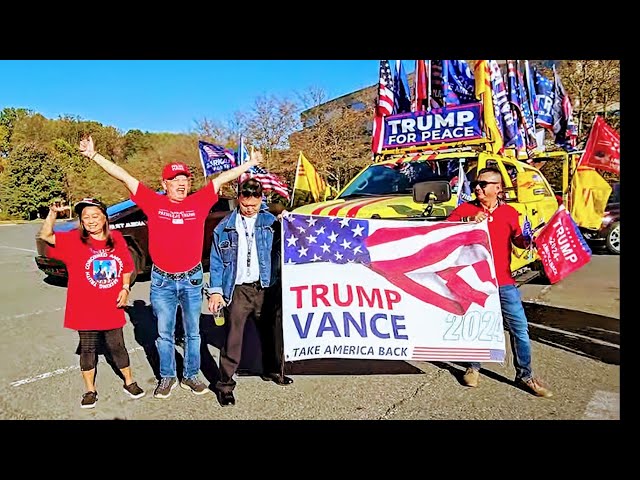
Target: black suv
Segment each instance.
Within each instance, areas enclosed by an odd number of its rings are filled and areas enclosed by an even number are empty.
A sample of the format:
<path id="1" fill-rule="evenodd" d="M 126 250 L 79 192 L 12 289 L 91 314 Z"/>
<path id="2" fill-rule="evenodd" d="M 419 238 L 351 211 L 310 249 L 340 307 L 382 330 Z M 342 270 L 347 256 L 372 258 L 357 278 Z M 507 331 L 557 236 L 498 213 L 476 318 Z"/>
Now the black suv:
<path id="1" fill-rule="evenodd" d="M 138 275 L 149 275 L 152 263 L 148 248 L 148 239 L 147 218 L 143 211 L 131 200 L 127 200 L 108 207 L 107 211 L 111 230 L 119 230 L 127 242 L 132 257 L 136 267 L 131 280 L 132 284 Z M 218 202 L 213 206 L 205 222 L 202 260 L 203 268 L 208 272 L 212 233 L 214 228 L 219 222 L 236 204 L 236 199 L 219 198 Z M 66 280 L 67 272 L 65 264 L 58 260 L 48 257 L 47 253 L 50 246 L 40 238 L 36 237 L 37 254 L 35 261 L 39 269 L 50 276 Z M 54 231 L 68 231 L 78 228 L 79 220 L 76 218 L 55 224 Z"/>
<path id="2" fill-rule="evenodd" d="M 612 191 L 605 210 L 601 226 L 598 230 L 581 229 L 583 235 L 588 242 L 594 246 L 605 246 L 610 254 L 620 255 L 620 184 L 617 182 L 612 185 Z"/>

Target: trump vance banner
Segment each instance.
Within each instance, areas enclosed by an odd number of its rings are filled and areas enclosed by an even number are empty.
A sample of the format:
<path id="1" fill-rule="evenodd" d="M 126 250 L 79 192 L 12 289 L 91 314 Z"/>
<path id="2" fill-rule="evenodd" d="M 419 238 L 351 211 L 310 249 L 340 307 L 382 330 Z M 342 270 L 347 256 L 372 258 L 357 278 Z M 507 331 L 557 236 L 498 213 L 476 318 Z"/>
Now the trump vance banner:
<path id="1" fill-rule="evenodd" d="M 505 342 L 498 290 L 486 223 L 407 221 L 313 216 L 290 213 L 284 217 L 282 239 L 283 330 L 285 361 L 325 358 L 502 362 L 505 355 Z"/>

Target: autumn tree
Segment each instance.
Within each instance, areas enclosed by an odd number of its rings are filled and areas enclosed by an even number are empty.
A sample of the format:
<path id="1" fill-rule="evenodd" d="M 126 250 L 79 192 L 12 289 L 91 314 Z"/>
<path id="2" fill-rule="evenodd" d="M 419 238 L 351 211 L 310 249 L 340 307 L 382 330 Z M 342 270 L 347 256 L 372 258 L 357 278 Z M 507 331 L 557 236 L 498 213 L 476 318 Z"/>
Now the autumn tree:
<path id="1" fill-rule="evenodd" d="M 561 62 L 558 66 L 558 73 L 571 99 L 572 103 L 574 120 L 578 127 L 578 142 L 582 143 L 586 141 L 596 114 L 600 115 L 607 123 L 615 129 L 619 129 L 619 116 L 612 111 L 616 103 L 619 105 L 620 97 L 620 60 L 571 60 Z"/>

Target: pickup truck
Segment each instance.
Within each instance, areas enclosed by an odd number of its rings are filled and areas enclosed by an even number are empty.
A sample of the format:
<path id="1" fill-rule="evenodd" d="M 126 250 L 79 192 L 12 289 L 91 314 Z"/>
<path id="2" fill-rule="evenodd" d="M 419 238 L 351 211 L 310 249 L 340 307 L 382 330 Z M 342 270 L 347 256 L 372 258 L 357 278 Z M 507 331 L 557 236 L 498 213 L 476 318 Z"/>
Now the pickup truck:
<path id="1" fill-rule="evenodd" d="M 295 213 L 326 216 L 413 220 L 445 220 L 458 203 L 458 166 L 462 165 L 468 181 L 473 181 L 479 169 L 490 166 L 496 167 L 502 172 L 506 202 L 519 211 L 521 226 L 527 219 L 534 229 L 549 220 L 558 207 L 558 200 L 551 186 L 540 170 L 527 163 L 508 156 L 470 148 L 451 148 L 449 149 L 385 155 L 383 159 L 364 168 L 332 200 L 305 205 L 294 209 Z M 511 268 L 518 283 L 525 283 L 542 273 L 542 269 L 535 255 L 514 247 Z M 536 161 L 544 161 L 545 157 L 541 156 Z"/>

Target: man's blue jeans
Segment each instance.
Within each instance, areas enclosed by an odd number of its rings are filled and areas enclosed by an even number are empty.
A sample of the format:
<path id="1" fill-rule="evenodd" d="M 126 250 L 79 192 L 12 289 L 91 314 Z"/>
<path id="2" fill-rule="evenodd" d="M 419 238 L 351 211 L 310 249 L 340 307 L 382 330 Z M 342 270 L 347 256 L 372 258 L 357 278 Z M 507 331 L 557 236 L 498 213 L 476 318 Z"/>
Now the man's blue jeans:
<path id="1" fill-rule="evenodd" d="M 528 380 L 532 378 L 531 346 L 528 331 L 528 323 L 521 299 L 520 290 L 514 285 L 499 286 L 499 292 L 501 307 L 504 323 L 510 335 L 510 341 L 516 373 L 516 379 Z M 470 363 L 469 366 L 478 371 L 481 367 L 480 363 Z"/>
<path id="2" fill-rule="evenodd" d="M 175 353 L 175 340 L 174 335 L 176 323 L 177 307 L 181 305 L 185 338 L 183 378 L 192 378 L 196 376 L 200 368 L 200 348 L 201 344 L 199 324 L 203 297 L 203 273 L 202 269 L 186 278 L 175 280 L 162 275 L 152 270 L 151 275 L 150 300 L 153 311 L 157 319 L 159 337 L 155 339 L 160 361 L 160 377 L 177 377 Z"/>

